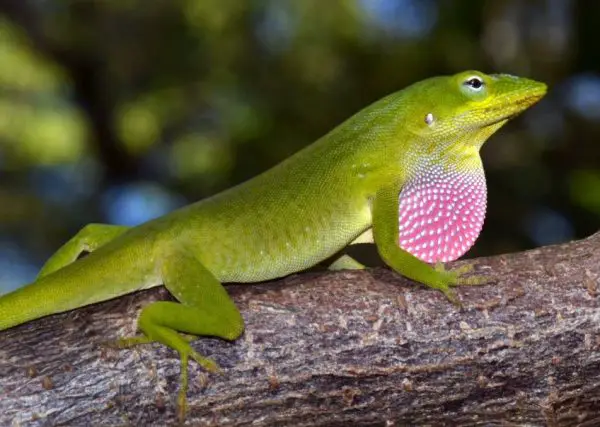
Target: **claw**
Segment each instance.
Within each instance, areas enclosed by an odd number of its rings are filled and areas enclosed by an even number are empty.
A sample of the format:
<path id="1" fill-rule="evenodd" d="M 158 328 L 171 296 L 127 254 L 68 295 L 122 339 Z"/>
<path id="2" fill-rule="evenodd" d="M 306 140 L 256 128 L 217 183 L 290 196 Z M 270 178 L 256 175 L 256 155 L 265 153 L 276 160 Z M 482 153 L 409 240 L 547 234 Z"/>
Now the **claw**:
<path id="1" fill-rule="evenodd" d="M 137 345 L 144 344 L 152 343 L 153 341 L 144 335 L 140 335 L 136 336 L 124 338 L 122 338 L 112 341 L 110 341 L 103 343 L 107 346 L 111 348 L 124 349 L 132 347 Z"/>
<path id="2" fill-rule="evenodd" d="M 219 373 L 222 371 L 221 370 L 218 364 L 211 359 L 204 357 L 195 352 L 190 354 L 191 357 L 203 368 L 207 371 L 213 373 Z"/>
<path id="3" fill-rule="evenodd" d="M 177 416 L 180 423 L 184 423 L 185 421 L 187 410 L 187 404 L 186 391 L 182 390 L 180 390 L 178 394 L 177 403 Z"/>
<path id="4" fill-rule="evenodd" d="M 185 420 L 187 408 L 188 370 L 188 357 L 190 357 L 200 365 L 205 370 L 212 373 L 220 373 L 221 371 L 217 363 L 211 359 L 202 356 L 194 351 L 183 353 L 180 354 L 181 361 L 180 366 L 181 383 L 177 399 L 177 417 L 182 424 Z M 108 347 L 121 349 L 128 348 L 141 344 L 148 344 L 156 341 L 144 335 L 139 335 L 133 337 L 123 338 L 105 343 Z M 181 335 L 181 338 L 188 342 L 192 341 L 196 337 L 192 335 Z"/>
<path id="5" fill-rule="evenodd" d="M 438 288 L 451 303 L 458 307 L 462 307 L 462 304 L 458 297 L 458 296 L 455 291 L 448 286 L 447 286 L 443 288 Z"/>
<path id="6" fill-rule="evenodd" d="M 188 378 L 188 355 L 207 371 L 215 373 L 220 372 L 220 368 L 213 360 L 202 356 L 194 351 L 191 351 L 189 354 L 185 353 L 181 353 L 180 376 L 181 374 L 180 383 L 180 387 L 178 395 L 178 417 L 180 422 L 184 422 L 187 410 L 187 402 Z"/>
<path id="7" fill-rule="evenodd" d="M 475 269 L 472 264 L 466 264 L 453 270 L 447 270 L 442 262 L 435 263 L 434 270 L 438 273 L 439 282 L 432 286 L 441 291 L 449 301 L 458 306 L 462 306 L 456 294 L 452 289 L 452 287 L 467 285 L 470 286 L 483 285 L 490 282 L 491 278 L 487 276 L 475 275 L 476 276 L 463 277 L 463 275 L 471 272 Z"/>
<path id="8" fill-rule="evenodd" d="M 466 274 L 472 272 L 474 268 L 472 264 L 465 264 L 451 271 L 457 276 L 463 276 L 461 275 Z"/>
<path id="9" fill-rule="evenodd" d="M 490 276 L 480 275 L 474 275 L 476 276 L 472 276 L 464 278 L 460 278 L 458 279 L 456 284 L 454 285 L 461 285 L 476 286 L 488 284 L 493 280 Z"/>

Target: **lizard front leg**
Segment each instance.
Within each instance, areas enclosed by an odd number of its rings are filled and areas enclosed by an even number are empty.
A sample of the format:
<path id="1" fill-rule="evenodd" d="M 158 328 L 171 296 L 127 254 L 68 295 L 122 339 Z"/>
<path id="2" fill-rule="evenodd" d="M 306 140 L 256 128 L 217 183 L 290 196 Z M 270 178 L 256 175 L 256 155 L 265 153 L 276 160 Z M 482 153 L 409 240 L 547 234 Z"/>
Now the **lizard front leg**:
<path id="1" fill-rule="evenodd" d="M 411 279 L 441 291 L 450 301 L 456 304 L 460 304 L 455 292 L 450 288 L 459 285 L 470 285 L 483 284 L 488 279 L 477 277 L 465 277 L 461 275 L 470 269 L 461 268 L 456 271 L 446 271 L 440 263 L 434 267 L 401 248 L 398 243 L 399 215 L 399 194 L 401 187 L 401 183 L 395 183 L 382 188 L 377 192 L 372 205 L 374 239 L 379 253 L 385 263 L 397 272 Z"/>

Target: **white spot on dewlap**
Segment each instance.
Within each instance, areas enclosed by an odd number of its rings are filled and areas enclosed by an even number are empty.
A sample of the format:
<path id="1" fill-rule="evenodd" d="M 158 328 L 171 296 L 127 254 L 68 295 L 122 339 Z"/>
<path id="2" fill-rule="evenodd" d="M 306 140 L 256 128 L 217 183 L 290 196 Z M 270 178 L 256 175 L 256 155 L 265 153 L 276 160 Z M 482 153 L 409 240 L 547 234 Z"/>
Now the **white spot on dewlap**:
<path id="1" fill-rule="evenodd" d="M 482 169 L 460 172 L 430 165 L 405 185 L 400 195 L 399 220 L 399 246 L 425 262 L 431 263 L 451 261 L 457 259 L 469 250 L 476 240 L 482 228 L 485 216 L 487 194 L 485 177 Z M 444 197 L 437 197 L 437 193 L 444 194 Z"/>

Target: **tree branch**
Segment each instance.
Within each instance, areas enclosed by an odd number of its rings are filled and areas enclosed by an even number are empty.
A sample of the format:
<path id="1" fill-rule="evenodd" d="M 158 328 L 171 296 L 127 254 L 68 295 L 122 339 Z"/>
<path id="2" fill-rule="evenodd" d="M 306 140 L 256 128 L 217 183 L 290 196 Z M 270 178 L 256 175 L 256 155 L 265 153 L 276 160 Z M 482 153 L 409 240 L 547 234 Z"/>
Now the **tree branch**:
<path id="1" fill-rule="evenodd" d="M 247 328 L 244 336 L 233 344 L 211 338 L 194 341 L 196 350 L 217 360 L 223 371 L 220 375 L 204 374 L 196 364 L 190 364 L 189 423 L 195 425 L 236 425 L 254 423 L 261 425 L 431 424 L 474 425 L 510 423 L 538 425 L 598 425 L 600 421 L 600 307 L 597 288 L 600 271 L 600 233 L 581 241 L 520 253 L 475 260 L 478 272 L 497 278 L 495 285 L 458 289 L 465 306 L 461 311 L 450 304 L 438 293 L 413 284 L 387 270 L 303 274 L 267 284 L 229 286 L 229 290 L 245 317 Z M 0 333 L 0 425 L 163 425 L 175 423 L 175 399 L 179 376 L 178 355 L 162 346 L 150 345 L 119 351 L 106 348 L 100 343 L 134 333 L 136 313 L 143 304 L 167 296 L 160 288 L 37 321 Z"/>

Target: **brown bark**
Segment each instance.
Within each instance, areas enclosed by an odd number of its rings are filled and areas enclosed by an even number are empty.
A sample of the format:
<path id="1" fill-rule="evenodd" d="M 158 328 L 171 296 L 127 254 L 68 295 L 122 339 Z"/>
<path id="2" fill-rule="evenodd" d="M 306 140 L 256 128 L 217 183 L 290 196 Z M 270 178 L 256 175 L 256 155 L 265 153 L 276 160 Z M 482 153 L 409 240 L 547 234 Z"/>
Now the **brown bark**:
<path id="1" fill-rule="evenodd" d="M 191 363 L 188 423 L 195 425 L 403 425 L 408 424 L 443 425 L 600 425 L 600 307 L 597 288 L 600 275 L 600 233 L 584 240 L 527 252 L 474 260 L 478 271 L 494 278 L 494 285 L 458 289 L 465 306 L 460 310 L 450 304 L 438 293 L 412 283 L 382 268 L 369 271 L 301 274 L 268 284 L 229 286 L 229 290 L 245 317 L 247 328 L 243 337 L 234 343 L 202 338 L 193 345 L 200 352 L 217 360 L 223 370 L 220 375 L 206 374 Z M 176 424 L 175 403 L 179 374 L 177 354 L 159 345 L 144 345 L 132 350 L 109 350 L 101 343 L 134 332 L 136 312 L 148 301 L 166 297 L 166 290 L 155 289 L 76 311 L 46 318 L 0 333 L 0 425 L 157 425 Z"/>

